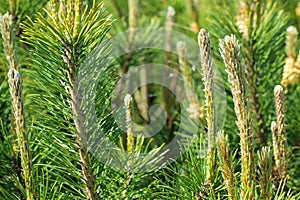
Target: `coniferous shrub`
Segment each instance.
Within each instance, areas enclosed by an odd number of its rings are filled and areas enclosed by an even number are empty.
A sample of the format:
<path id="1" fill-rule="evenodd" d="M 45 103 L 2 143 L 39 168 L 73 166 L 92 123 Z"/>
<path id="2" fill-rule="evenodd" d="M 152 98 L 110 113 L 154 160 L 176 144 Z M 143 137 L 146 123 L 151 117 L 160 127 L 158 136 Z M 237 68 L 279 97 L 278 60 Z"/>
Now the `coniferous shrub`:
<path id="1" fill-rule="evenodd" d="M 188 0 L 184 1 L 170 0 L 149 1 L 133 0 L 38 0 L 0 0 L 0 138 L 0 199 L 205 199 L 300 199 L 300 172 L 299 129 L 300 113 L 297 105 L 300 99 L 300 62 L 298 33 L 299 29 L 300 5 L 298 1 L 252 0 L 236 0 L 232 1 L 216 0 Z"/>

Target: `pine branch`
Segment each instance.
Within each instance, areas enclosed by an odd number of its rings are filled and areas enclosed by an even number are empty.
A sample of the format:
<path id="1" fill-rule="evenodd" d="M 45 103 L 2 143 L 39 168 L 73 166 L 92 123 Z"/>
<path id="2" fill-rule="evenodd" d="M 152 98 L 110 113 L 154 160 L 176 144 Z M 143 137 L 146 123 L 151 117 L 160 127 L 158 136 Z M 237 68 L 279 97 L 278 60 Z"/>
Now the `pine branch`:
<path id="1" fill-rule="evenodd" d="M 5 54 L 9 69 L 16 69 L 17 65 L 17 60 L 15 55 L 15 51 L 13 41 L 14 41 L 13 26 L 12 16 L 7 14 L 3 15 L 5 16 L 0 16 L 0 25 L 1 33 L 3 40 L 4 54 Z M 17 136 L 14 129 L 15 129 L 15 120 L 11 120 L 13 121 L 12 138 L 13 136 L 13 158 L 14 162 L 13 164 L 15 167 L 16 174 L 19 174 L 19 169 L 17 162 L 17 155 L 19 150 L 17 142 Z"/>
<path id="2" fill-rule="evenodd" d="M 78 62 L 78 57 L 74 56 L 77 53 L 73 51 L 72 44 L 71 40 L 62 43 L 64 47 L 64 52 L 63 59 L 68 69 L 67 73 L 69 81 L 69 85 L 68 89 L 71 97 L 71 102 L 74 118 L 74 123 L 77 133 L 77 138 L 78 152 L 80 157 L 81 165 L 81 171 L 83 176 L 83 180 L 85 187 L 85 192 L 88 199 L 94 200 L 98 199 L 98 195 L 95 191 L 95 180 L 92 167 L 90 155 L 87 148 L 88 139 L 88 135 L 85 128 L 85 124 L 86 118 L 84 112 L 81 107 L 82 103 L 82 97 L 79 91 L 79 86 L 76 80 L 76 68 L 79 67 L 75 64 Z M 70 27 L 71 31 L 73 28 L 73 38 L 76 42 L 78 35 L 78 29 L 81 21 L 80 16 L 80 2 L 77 0 L 73 3 L 68 2 L 66 6 L 66 11 L 67 15 L 65 19 L 66 19 L 67 27 Z M 75 13 L 73 13 L 73 8 Z M 68 36 L 68 34 L 65 35 Z"/>
<path id="3" fill-rule="evenodd" d="M 0 18 L 0 26 L 2 35 L 4 42 L 4 46 L 6 57 L 9 67 L 8 79 L 11 97 L 12 99 L 12 108 L 14 119 L 14 131 L 13 129 L 14 148 L 15 152 L 13 154 L 15 160 L 17 159 L 18 151 L 20 152 L 21 165 L 22 171 L 22 175 L 25 183 L 25 187 L 26 195 L 27 200 L 37 199 L 35 192 L 35 187 L 33 179 L 33 173 L 30 152 L 30 148 L 28 142 L 28 135 L 26 131 L 25 122 L 24 106 L 23 99 L 21 77 L 19 73 L 16 69 L 19 65 L 16 58 L 14 41 L 13 20 L 13 16 L 6 14 Z M 17 175 L 19 170 L 17 166 L 15 168 Z M 16 165 L 18 164 L 14 163 L 15 167 Z"/>
<path id="4" fill-rule="evenodd" d="M 165 49 L 164 60 L 164 64 L 170 67 L 174 67 L 171 65 L 172 59 L 171 53 L 172 43 L 172 37 L 173 23 L 173 19 L 175 15 L 175 11 L 173 7 L 169 6 L 167 9 L 165 23 L 165 31 L 166 29 L 165 36 Z M 168 118 L 167 120 L 168 134 L 167 139 L 168 137 L 168 142 L 170 141 L 173 136 L 174 121 L 175 119 L 174 113 L 172 110 L 172 108 L 174 104 L 174 97 L 172 96 L 172 92 L 168 89 L 167 88 L 163 88 L 163 99 Z M 165 74 L 166 77 L 170 76 L 168 75 L 170 74 Z"/>
<path id="5" fill-rule="evenodd" d="M 279 156 L 280 152 L 278 142 L 279 141 L 278 137 L 277 128 L 277 123 L 274 121 L 272 121 L 271 127 L 273 143 L 273 148 L 274 154 L 275 164 L 276 166 L 280 166 L 280 160 Z"/>
<path id="6" fill-rule="evenodd" d="M 131 110 L 132 98 L 130 94 L 127 94 L 124 99 L 126 116 L 127 135 L 127 151 L 129 154 L 133 153 L 134 147 L 134 143 L 133 126 L 132 115 Z"/>
<path id="7" fill-rule="evenodd" d="M 10 92 L 12 97 L 12 104 L 17 138 L 18 148 L 20 152 L 21 161 L 21 165 L 23 173 L 23 177 L 25 184 L 26 194 L 27 200 L 37 199 L 35 192 L 35 186 L 33 180 L 33 175 L 29 144 L 28 143 L 28 135 L 26 132 L 25 122 L 24 107 L 23 109 L 24 102 L 23 104 L 21 77 L 18 71 L 13 68 L 11 68 L 8 75 L 9 79 Z"/>
<path id="8" fill-rule="evenodd" d="M 287 175 L 287 154 L 286 143 L 286 139 L 284 131 L 284 121 L 285 117 L 284 112 L 283 88 L 279 85 L 276 85 L 274 89 L 274 96 L 276 109 L 277 123 L 273 122 L 272 125 L 274 152 L 274 154 L 276 163 L 276 167 L 278 175 L 278 179 L 280 180 L 284 180 Z"/>
<path id="9" fill-rule="evenodd" d="M 16 54 L 14 46 L 14 42 L 15 38 L 14 31 L 12 16 L 8 14 L 6 14 L 0 17 L 1 21 L 0 25 L 3 41 L 4 52 L 8 63 L 9 68 L 13 68 L 16 69 L 17 67 L 17 63 Z"/>
<path id="10" fill-rule="evenodd" d="M 16 0 L 9 0 L 9 10 L 11 14 L 12 20 L 13 23 L 16 24 L 17 24 L 16 8 Z"/>
<path id="11" fill-rule="evenodd" d="M 204 113 L 203 109 L 198 101 L 192 91 L 194 87 L 194 81 L 192 76 L 192 72 L 191 68 L 186 60 L 187 54 L 186 45 L 183 41 L 179 41 L 177 44 L 178 59 L 179 63 L 179 68 L 182 74 L 186 80 L 184 83 L 185 88 L 189 102 L 189 107 L 187 108 L 187 112 L 189 113 L 191 118 L 202 121 L 203 117 L 203 113 Z"/>
<path id="12" fill-rule="evenodd" d="M 259 175 L 259 179 L 260 195 L 263 198 L 267 200 L 271 199 L 272 195 L 272 159 L 270 153 L 270 148 L 268 147 L 263 147 L 258 153 L 258 167 L 260 171 Z"/>
<path id="13" fill-rule="evenodd" d="M 104 38 L 112 22 L 103 10 L 103 4 L 94 2 L 91 8 L 86 7 L 82 7 L 80 0 L 69 1 L 65 2 L 61 1 L 58 2 L 53 0 L 50 6 L 50 14 L 47 10 L 47 18 L 40 13 L 35 21 L 31 21 L 25 24 L 24 28 L 25 32 L 24 40 L 34 47 L 32 62 L 38 75 L 37 79 L 40 87 L 46 94 L 43 100 L 42 105 L 48 108 L 45 118 L 54 124 L 48 124 L 49 130 L 53 131 L 53 138 L 60 138 L 58 144 L 55 140 L 53 146 L 60 146 L 60 151 L 52 151 L 58 153 L 63 152 L 67 153 L 62 158 L 73 160 L 67 163 L 59 163 L 60 159 L 55 163 L 65 166 L 71 167 L 74 172 L 72 172 L 73 178 L 64 177 L 70 186 L 64 189 L 69 190 L 75 188 L 76 195 L 84 196 L 88 199 L 98 199 L 98 195 L 96 191 L 96 185 L 91 157 L 87 147 L 89 137 L 85 127 L 86 117 L 82 107 L 82 96 L 77 78 L 79 69 L 83 61 L 87 56 Z M 69 157 L 70 151 L 77 152 L 78 157 Z M 81 168 L 81 173 L 77 173 L 78 165 L 73 163 L 79 163 Z M 69 145 L 61 145 L 60 139 L 64 141 Z M 83 189 L 83 195 L 77 191 Z M 82 184 L 79 184 L 78 179 L 81 179 Z M 55 127 L 55 124 L 59 125 Z M 71 184 L 77 184 L 76 186 Z"/>
<path id="14" fill-rule="evenodd" d="M 232 161 L 232 155 L 230 151 L 230 146 L 228 138 L 228 135 L 224 135 L 224 131 L 220 131 L 218 134 L 217 141 L 218 154 L 223 177 L 225 181 L 225 186 L 228 193 L 230 199 L 233 200 L 236 198 L 236 191 L 235 182 L 234 169 Z"/>
<path id="15" fill-rule="evenodd" d="M 255 199 L 255 179 L 254 166 L 253 143 L 253 134 L 252 130 L 248 104 L 248 98 L 247 94 L 246 87 L 244 72 L 244 67 L 241 63 L 240 59 L 240 47 L 234 35 L 230 36 L 232 37 L 226 36 L 224 40 L 220 40 L 220 51 L 224 61 L 228 75 L 228 79 L 230 84 L 232 94 L 235 107 L 235 111 L 237 118 L 237 125 L 239 129 L 240 133 L 241 154 L 242 170 L 241 180 L 242 182 L 242 199 Z"/>
<path id="16" fill-rule="evenodd" d="M 198 41 L 200 52 L 200 56 L 202 67 L 203 75 L 204 89 L 205 97 L 206 117 L 207 127 L 208 149 L 208 157 L 207 178 L 207 182 L 212 184 L 214 180 L 216 172 L 216 151 L 215 146 L 216 124 L 215 125 L 216 118 L 215 113 L 214 90 L 214 75 L 213 71 L 212 52 L 210 39 L 209 34 L 203 29 L 201 29 L 198 36 Z"/>
<path id="17" fill-rule="evenodd" d="M 131 182 L 132 176 L 131 172 L 132 168 L 132 160 L 133 160 L 132 156 L 135 149 L 133 130 L 132 112 L 131 110 L 132 98 L 130 94 L 127 94 L 124 99 L 125 108 L 126 118 L 127 136 L 127 151 L 128 155 L 127 168 L 126 180 L 127 179 L 124 184 L 124 189 L 122 193 L 122 197 L 125 198 L 129 186 Z"/>
<path id="18" fill-rule="evenodd" d="M 71 103 L 74 116 L 74 123 L 77 133 L 77 138 L 78 152 L 80 157 L 81 165 L 81 169 L 83 177 L 83 183 L 84 181 L 86 195 L 88 199 L 94 200 L 98 199 L 98 195 L 95 191 L 95 179 L 93 173 L 92 167 L 91 160 L 87 147 L 88 138 L 84 123 L 86 119 L 83 110 L 81 109 L 82 99 L 81 95 L 79 92 L 78 84 L 75 80 L 75 65 L 71 62 L 75 59 L 71 55 L 75 52 L 67 52 L 70 48 L 66 43 L 66 55 L 71 56 L 68 58 L 64 55 L 64 59 L 69 69 L 69 78 L 71 86 L 69 87 L 69 91 L 71 98 L 72 103 Z"/>
<path id="19" fill-rule="evenodd" d="M 261 111 L 261 106 L 259 100 L 259 93 L 257 89 L 257 79 L 255 75 L 256 73 L 255 71 L 257 63 L 255 61 L 254 55 L 256 50 L 251 47 L 248 47 L 249 44 L 253 46 L 257 43 L 253 39 L 251 35 L 254 33 L 254 29 L 259 26 L 260 17 L 260 9 L 261 3 L 252 1 L 241 1 L 240 4 L 239 13 L 237 16 L 237 24 L 241 33 L 242 33 L 246 44 L 244 49 L 246 53 L 245 60 L 245 66 L 247 74 L 247 79 L 249 82 L 249 91 L 251 92 L 250 99 L 251 106 L 255 116 L 257 116 L 254 121 L 257 125 L 257 129 L 254 133 L 259 142 L 258 144 L 262 145 L 266 145 L 267 141 L 267 134 L 265 126 L 265 122 L 264 117 Z"/>

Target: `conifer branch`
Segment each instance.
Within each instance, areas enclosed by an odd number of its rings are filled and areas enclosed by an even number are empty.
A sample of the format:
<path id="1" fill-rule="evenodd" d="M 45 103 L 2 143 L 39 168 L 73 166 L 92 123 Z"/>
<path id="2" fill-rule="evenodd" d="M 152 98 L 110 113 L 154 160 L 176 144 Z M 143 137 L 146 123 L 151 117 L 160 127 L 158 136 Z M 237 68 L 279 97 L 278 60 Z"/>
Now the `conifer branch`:
<path id="1" fill-rule="evenodd" d="M 272 138 L 273 146 L 274 156 L 276 168 L 278 166 L 280 166 L 280 161 L 279 154 L 280 154 L 278 142 L 279 141 L 278 138 L 277 127 L 277 123 L 274 121 L 272 121 L 271 126 Z"/>
<path id="2" fill-rule="evenodd" d="M 76 141 L 81 164 L 81 172 L 83 176 L 83 181 L 85 188 L 86 197 L 91 200 L 98 200 L 98 195 L 95 190 L 95 185 L 96 185 L 92 167 L 91 158 L 89 152 L 87 148 L 88 139 L 88 135 L 85 128 L 85 124 L 86 118 L 84 112 L 81 107 L 82 103 L 82 95 L 79 90 L 78 80 L 76 80 L 76 73 L 78 67 L 77 63 L 79 58 L 77 58 L 70 37 L 66 31 L 65 35 L 67 39 L 66 41 L 62 41 L 64 49 L 64 54 L 62 57 L 68 69 L 67 73 L 69 82 L 68 90 L 71 98 L 71 103 L 74 120 L 74 123 L 77 135 L 77 139 Z M 66 16 L 64 16 L 69 29 L 73 31 L 73 40 L 76 41 L 78 34 L 81 20 L 81 16 L 80 11 L 81 10 L 80 1 L 77 0 L 73 2 L 67 2 L 66 9 Z"/>
<path id="3" fill-rule="evenodd" d="M 127 152 L 128 156 L 127 167 L 127 172 L 126 177 L 127 179 L 124 184 L 124 189 L 122 193 L 122 197 L 124 198 L 125 197 L 132 178 L 131 170 L 132 164 L 133 155 L 135 147 L 134 141 L 133 124 L 131 107 L 132 103 L 132 98 L 130 94 L 127 94 L 124 99 L 126 120 L 127 138 Z"/>
<path id="4" fill-rule="evenodd" d="M 208 155 L 207 178 L 207 182 L 213 183 L 215 175 L 216 163 L 216 152 L 215 145 L 216 127 L 215 123 L 216 119 L 215 113 L 214 90 L 214 75 L 213 71 L 212 52 L 210 39 L 209 34 L 203 29 L 201 29 L 198 36 L 198 41 L 200 52 L 200 56 L 202 67 L 205 98 L 206 116 L 207 127 L 208 149 Z"/>
<path id="5" fill-rule="evenodd" d="M 81 170 L 83 177 L 83 182 L 85 186 L 85 192 L 88 199 L 93 200 L 97 200 L 98 196 L 95 190 L 95 179 L 93 173 L 92 167 L 91 160 L 87 147 L 88 137 L 85 127 L 85 116 L 84 112 L 81 107 L 82 101 L 82 97 L 79 91 L 79 86 L 76 80 L 76 76 L 75 72 L 76 68 L 76 64 L 72 61 L 78 59 L 73 57 L 74 53 L 71 50 L 71 45 L 65 42 L 65 55 L 63 55 L 64 61 L 68 68 L 68 77 L 70 85 L 68 89 L 71 97 L 71 101 L 72 109 L 74 117 L 74 124 L 76 129 L 77 135 L 77 143 L 78 153 L 80 158 L 81 164 Z"/>
<path id="6" fill-rule="evenodd" d="M 229 143 L 228 137 L 229 136 L 224 134 L 224 131 L 219 131 L 218 134 L 217 141 L 218 155 L 223 178 L 224 178 L 225 182 L 225 186 L 228 193 L 229 199 L 234 200 L 235 198 L 236 193 L 235 184 L 234 169 L 232 161 L 232 156 Z"/>
<path id="7" fill-rule="evenodd" d="M 132 98 L 130 94 L 127 94 L 124 99 L 125 109 L 126 117 L 127 135 L 127 151 L 129 154 L 133 153 L 134 147 L 134 141 L 133 128 L 132 115 L 131 110 Z"/>
<path id="8" fill-rule="evenodd" d="M 0 17 L 0 25 L 3 41 L 4 52 L 8 63 L 9 68 L 17 69 L 17 63 L 16 54 L 14 46 L 14 42 L 15 38 L 14 31 L 12 16 L 7 13 L 7 14 L 4 15 Z"/>
<path id="9" fill-rule="evenodd" d="M 182 74 L 186 80 L 184 83 L 185 88 L 189 102 L 189 106 L 187 109 L 188 113 L 189 113 L 191 118 L 195 119 L 200 120 L 203 118 L 203 109 L 191 90 L 194 88 L 194 83 L 192 75 L 192 71 L 191 68 L 185 58 L 186 58 L 187 54 L 186 45 L 183 41 L 179 41 L 177 44 L 177 48 L 179 63 L 179 68 L 182 73 Z"/>
<path id="10" fill-rule="evenodd" d="M 58 13 L 47 12 L 47 17 L 39 13 L 35 21 L 30 20 L 24 24 L 24 40 L 29 44 L 33 46 L 33 54 L 37 56 L 32 58 L 33 64 L 39 75 L 35 78 L 40 81 L 38 85 L 42 90 L 45 84 L 51 83 L 50 89 L 44 90 L 46 94 L 46 98 L 51 96 L 50 102 L 54 99 L 58 99 L 58 105 L 47 104 L 50 108 L 47 116 L 50 121 L 59 119 L 65 124 L 63 130 L 55 128 L 54 137 L 60 135 L 64 138 L 68 145 L 75 146 L 75 149 L 65 148 L 66 144 L 62 146 L 55 141 L 54 144 L 62 148 L 61 151 L 56 151 L 55 155 L 65 152 L 73 151 L 77 152 L 77 160 L 70 156 L 65 157 L 71 160 L 65 166 L 78 168 L 77 162 L 80 164 L 80 169 L 72 174 L 72 179 L 69 183 L 69 177 L 63 177 L 63 179 L 68 179 L 67 184 L 76 184 L 77 193 L 81 188 L 86 199 L 98 199 L 98 195 L 96 191 L 96 185 L 91 157 L 87 147 L 89 139 L 89 134 L 86 129 L 86 117 L 82 107 L 83 103 L 81 90 L 79 88 L 78 72 L 82 63 L 87 56 L 98 44 L 102 42 L 105 35 L 109 29 L 111 22 L 103 8 L 103 4 L 94 1 L 90 9 L 87 4 L 84 8 L 79 0 L 63 1 L 58 2 L 53 0 L 52 5 Z M 57 114 L 62 109 L 68 111 Z M 56 125 L 48 124 L 51 128 Z M 44 107 L 44 101 L 40 103 Z M 62 164 L 58 162 L 54 164 Z M 80 181 L 76 181 L 79 177 Z"/>
<path id="11" fill-rule="evenodd" d="M 27 200 L 37 199 L 35 195 L 33 177 L 32 166 L 30 154 L 30 148 L 28 142 L 28 136 L 26 132 L 25 122 L 25 118 L 23 104 L 22 90 L 21 77 L 18 71 L 11 67 L 8 74 L 9 80 L 10 93 L 12 98 L 12 105 L 15 124 L 16 135 L 17 137 L 18 148 L 20 152 L 21 163 L 23 178 L 25 183 L 25 187 Z"/>
<path id="12" fill-rule="evenodd" d="M 286 143 L 286 139 L 284 131 L 284 121 L 285 117 L 284 112 L 283 88 L 279 85 L 276 85 L 274 89 L 274 95 L 276 110 L 277 121 L 276 124 L 276 131 L 274 130 L 273 129 L 275 129 L 275 123 L 273 123 L 272 122 L 273 142 L 274 148 L 274 152 L 276 164 L 276 166 L 278 174 L 280 180 L 282 180 L 286 177 L 287 173 L 287 156 Z"/>
<path id="13" fill-rule="evenodd" d="M 167 66 L 172 67 L 171 63 L 172 61 L 171 53 L 172 43 L 172 37 L 173 23 L 173 19 L 175 15 L 175 11 L 173 7 L 169 6 L 167 9 L 165 23 L 165 45 L 164 64 Z M 172 107 L 174 104 L 174 99 L 172 95 L 172 92 L 166 88 L 163 88 L 163 97 L 164 103 L 168 118 L 167 120 L 168 132 L 168 141 L 169 139 L 170 141 L 173 136 L 173 132 L 174 124 L 173 125 L 174 119 L 174 114 L 172 111 Z M 170 76 L 168 75 L 170 74 L 165 74 L 166 77 Z"/>
<path id="14" fill-rule="evenodd" d="M 17 69 L 18 65 L 19 65 L 16 57 L 14 41 L 13 18 L 11 15 L 6 14 L 0 17 L 0 27 L 3 39 L 4 49 L 9 68 L 8 77 L 9 87 L 12 100 L 13 121 L 14 129 L 16 130 L 12 130 L 14 142 L 13 143 L 15 152 L 13 154 L 14 160 L 18 159 L 17 156 L 19 151 L 20 155 L 22 174 L 24 180 L 26 196 L 27 200 L 37 199 L 35 192 L 35 187 L 33 179 L 33 173 L 31 160 L 30 149 L 28 142 L 28 135 L 26 131 L 25 120 L 24 108 L 21 77 Z M 19 169 L 15 166 L 16 173 L 18 174 Z M 13 164 L 16 165 L 16 163 Z"/>
<path id="15" fill-rule="evenodd" d="M 243 38 L 246 44 L 244 49 L 245 51 L 245 67 L 247 75 L 247 79 L 249 82 L 249 86 L 248 84 L 250 95 L 250 99 L 249 97 L 251 107 L 253 112 L 256 117 L 254 123 L 257 125 L 253 127 L 255 129 L 254 133 L 257 139 L 258 139 L 259 145 L 266 145 L 267 141 L 267 134 L 265 126 L 265 122 L 263 114 L 261 111 L 261 108 L 259 100 L 259 92 L 257 88 L 257 83 L 258 79 L 255 75 L 256 73 L 257 63 L 255 59 L 256 50 L 252 48 L 257 41 L 253 40 L 254 30 L 259 26 L 260 16 L 260 9 L 261 3 L 258 1 L 247 1 L 241 0 L 240 3 L 237 17 L 236 18 L 236 23 L 238 27 L 240 32 L 243 34 Z"/>
<path id="16" fill-rule="evenodd" d="M 255 179 L 254 166 L 253 143 L 253 136 L 250 117 L 249 112 L 247 91 L 246 90 L 246 83 L 244 75 L 244 67 L 241 63 L 240 59 L 240 47 L 234 35 L 230 36 L 226 36 L 224 40 L 220 40 L 220 51 L 226 67 L 226 72 L 227 72 L 232 94 L 235 107 L 235 111 L 237 118 L 237 125 L 239 129 L 240 133 L 241 154 L 242 168 L 242 173 L 241 177 L 242 185 L 242 199 L 255 199 L 255 185 L 254 183 Z"/>
<path id="17" fill-rule="evenodd" d="M 272 195 L 272 159 L 270 153 L 270 148 L 268 147 L 263 147 L 258 153 L 258 167 L 260 171 L 259 178 L 260 196 L 265 199 L 267 200 L 271 199 Z"/>
<path id="18" fill-rule="evenodd" d="M 284 112 L 284 106 L 283 93 L 283 89 L 280 85 L 276 85 L 274 89 L 274 96 L 276 109 L 277 123 L 277 130 L 279 138 L 280 141 L 283 142 L 285 141 L 284 136 L 284 117 L 285 119 Z"/>
<path id="19" fill-rule="evenodd" d="M 17 8 L 17 1 L 15 0 L 9 0 L 9 11 L 12 18 L 12 22 L 13 24 L 17 24 L 17 12 L 16 14 Z M 16 32 L 18 33 L 18 27 L 15 27 L 16 30 L 17 28 Z"/>

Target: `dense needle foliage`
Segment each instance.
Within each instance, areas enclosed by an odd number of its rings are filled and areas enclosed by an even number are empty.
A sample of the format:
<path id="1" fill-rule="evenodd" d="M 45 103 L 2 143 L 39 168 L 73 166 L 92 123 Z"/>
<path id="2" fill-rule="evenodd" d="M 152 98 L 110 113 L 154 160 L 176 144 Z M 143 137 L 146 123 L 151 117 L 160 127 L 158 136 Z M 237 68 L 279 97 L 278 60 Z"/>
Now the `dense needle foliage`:
<path id="1" fill-rule="evenodd" d="M 152 1 L 130 0 L 0 0 L 0 195 L 0 199 L 162 199 L 300 199 L 300 110 L 297 106 L 300 99 L 300 44 L 298 38 L 300 27 L 300 3 L 296 0 L 283 1 L 267 0 L 163 0 Z M 126 86 L 133 87 L 133 91 L 127 90 Z"/>

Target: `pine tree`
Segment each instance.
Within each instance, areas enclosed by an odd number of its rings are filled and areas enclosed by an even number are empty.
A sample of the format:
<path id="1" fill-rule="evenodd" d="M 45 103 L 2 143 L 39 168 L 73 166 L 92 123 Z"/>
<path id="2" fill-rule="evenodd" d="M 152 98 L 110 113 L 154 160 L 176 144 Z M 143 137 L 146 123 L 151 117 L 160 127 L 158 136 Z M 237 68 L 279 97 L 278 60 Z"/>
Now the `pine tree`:
<path id="1" fill-rule="evenodd" d="M 152 1 L 130 0 L 69 0 L 65 1 L 51 0 L 0 0 L 0 118 L 0 199 L 232 199 L 296 199 L 300 198 L 299 125 L 300 113 L 296 106 L 299 102 L 300 86 L 299 26 L 300 6 L 299 1 L 251 0 L 194 0 L 180 1 L 170 0 Z M 137 78 L 141 86 L 131 93 L 124 89 L 128 80 L 124 80 L 146 63 L 164 64 L 182 76 L 172 83 L 181 89 L 186 98 L 182 103 L 168 88 L 155 84 L 145 84 L 152 75 L 145 69 L 140 71 Z M 157 41 L 149 30 L 143 27 L 164 28 L 162 45 L 164 49 L 136 48 L 138 42 Z M 116 35 L 121 36 L 119 44 L 126 52 L 111 63 L 107 64 L 107 58 L 112 58 L 117 49 L 109 43 Z M 149 137 L 143 128 L 154 125 L 157 118 L 164 122 L 156 134 Z M 182 137 L 181 143 L 161 153 L 168 143 L 178 136 Z M 157 103 L 165 108 L 165 118 L 156 117 L 164 112 L 151 110 Z M 178 146 L 180 154 L 178 159 L 165 161 L 165 157 L 172 155 Z M 176 38 L 176 30 L 196 43 L 192 50 L 186 37 Z M 174 74 L 157 71 L 160 77 L 169 80 Z M 95 116 L 90 113 L 90 104 L 94 105 Z M 182 118 L 189 122 L 180 128 Z M 87 80 L 96 80 L 98 85 L 90 82 L 85 86 Z M 113 94 L 117 94 L 120 102 L 116 103 Z M 223 110 L 227 116 L 220 116 Z M 189 142 L 188 149 L 183 147 Z M 201 73 L 194 69 L 202 69 Z"/>

